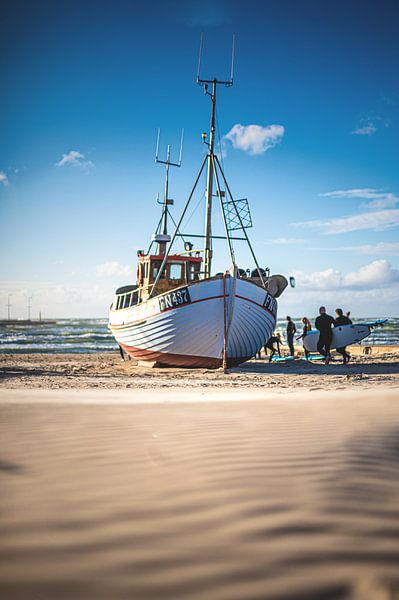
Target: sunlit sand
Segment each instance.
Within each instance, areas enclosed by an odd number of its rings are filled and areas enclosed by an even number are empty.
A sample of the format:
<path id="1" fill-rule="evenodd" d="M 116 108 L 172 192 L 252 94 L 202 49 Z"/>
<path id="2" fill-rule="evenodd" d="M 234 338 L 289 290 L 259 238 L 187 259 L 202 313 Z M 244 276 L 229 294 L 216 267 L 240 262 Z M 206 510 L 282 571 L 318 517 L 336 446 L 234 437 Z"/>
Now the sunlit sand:
<path id="1" fill-rule="evenodd" d="M 390 598 L 399 592 L 398 482 L 399 406 L 398 367 L 392 354 L 390 375 L 381 370 L 363 378 L 331 374 L 277 372 L 263 361 L 252 361 L 245 372 L 224 376 L 216 372 L 150 371 L 119 362 L 115 356 L 91 357 L 39 356 L 3 357 L 6 375 L 1 388 L 1 461 L 2 509 L 0 518 L 1 588 L 2 598 L 156 599 L 292 599 L 350 598 L 371 600 Z M 107 383 L 96 390 L 94 373 Z M 380 364 L 376 358 L 362 366 L 365 370 Z M 112 362 L 118 366 L 112 380 L 108 372 Z M 91 373 L 81 369 L 90 361 L 95 365 Z M 304 384 L 289 385 L 292 377 Z M 120 386 L 112 388 L 119 373 Z M 47 381 L 58 381 L 56 390 Z"/>

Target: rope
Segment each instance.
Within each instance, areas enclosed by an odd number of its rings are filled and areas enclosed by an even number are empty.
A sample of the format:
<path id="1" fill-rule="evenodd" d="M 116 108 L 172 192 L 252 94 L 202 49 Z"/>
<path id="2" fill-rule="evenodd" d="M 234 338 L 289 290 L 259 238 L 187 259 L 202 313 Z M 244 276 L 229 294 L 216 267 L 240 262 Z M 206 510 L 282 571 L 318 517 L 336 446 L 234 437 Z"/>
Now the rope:
<path id="1" fill-rule="evenodd" d="M 224 167 L 223 152 L 220 135 L 220 127 L 218 113 L 216 107 L 215 114 L 216 112 L 217 131 L 219 147 L 219 149 L 221 160 L 222 168 L 224 172 Z"/>
<path id="2" fill-rule="evenodd" d="M 203 193 L 199 200 L 197 204 L 188 218 L 185 224 L 185 226 L 186 228 L 192 218 L 194 214 L 198 208 L 200 204 L 204 198 L 205 196 L 205 192 L 203 192 Z"/>

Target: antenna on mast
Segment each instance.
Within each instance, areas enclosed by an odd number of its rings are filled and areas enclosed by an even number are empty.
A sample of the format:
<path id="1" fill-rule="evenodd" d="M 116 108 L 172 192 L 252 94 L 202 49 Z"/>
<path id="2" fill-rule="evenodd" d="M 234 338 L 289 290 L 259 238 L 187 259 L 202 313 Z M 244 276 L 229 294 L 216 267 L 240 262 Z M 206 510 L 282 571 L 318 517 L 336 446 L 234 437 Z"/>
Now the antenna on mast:
<path id="1" fill-rule="evenodd" d="M 232 45 L 231 64 L 231 71 L 230 76 L 231 84 L 233 84 L 234 74 L 234 69 L 235 51 L 235 34 L 233 34 L 232 41 Z"/>
<path id="2" fill-rule="evenodd" d="M 203 87 L 205 95 L 211 96 L 211 117 L 209 142 L 206 141 L 206 134 L 202 134 L 203 140 L 208 147 L 208 153 L 207 158 L 208 162 L 207 173 L 206 201 L 205 224 L 204 266 L 204 278 L 209 278 L 211 275 L 212 249 L 212 225 L 211 227 L 212 215 L 213 185 L 214 175 L 214 156 L 216 101 L 217 84 L 227 87 L 233 86 L 235 45 L 235 36 L 233 33 L 232 43 L 230 79 L 224 80 L 218 80 L 216 77 L 212 79 L 201 79 L 201 68 L 203 44 L 203 34 L 201 34 L 198 65 L 197 84 Z M 211 85 L 211 91 L 208 91 L 208 85 Z"/>
<path id="3" fill-rule="evenodd" d="M 211 84 L 215 83 L 227 86 L 233 86 L 234 70 L 235 48 L 235 39 L 236 35 L 234 33 L 232 36 L 231 66 L 230 71 L 230 77 L 228 80 L 208 79 L 201 79 L 201 69 L 203 46 L 203 40 L 204 36 L 201 32 L 200 42 L 198 63 L 197 78 L 197 84 L 204 85 L 205 93 L 207 89 L 207 84 Z"/>
<path id="4" fill-rule="evenodd" d="M 202 57 L 203 39 L 203 32 L 201 32 L 200 42 L 199 55 L 198 63 L 197 78 L 197 82 L 199 85 L 200 79 L 200 70 Z"/>
<path id="5" fill-rule="evenodd" d="M 180 167 L 182 163 L 182 155 L 183 145 L 184 133 L 184 129 L 182 128 L 180 145 L 179 156 L 179 160 L 175 163 L 170 161 L 170 150 L 171 146 L 169 144 L 167 147 L 167 153 L 165 161 L 159 159 L 159 151 L 160 137 L 161 131 L 158 127 L 157 142 L 156 147 L 155 162 L 163 164 L 170 166 Z"/>
<path id="6" fill-rule="evenodd" d="M 153 241 L 158 242 L 158 253 L 163 256 L 166 252 L 166 246 L 169 241 L 170 243 L 170 237 L 167 232 L 167 226 L 168 206 L 173 205 L 174 201 L 169 198 L 169 166 L 181 167 L 182 161 L 183 142 L 184 134 L 184 129 L 182 129 L 178 162 L 171 162 L 171 146 L 167 144 L 166 160 L 159 159 L 160 134 L 161 134 L 160 128 L 158 128 L 157 140 L 155 158 L 155 163 L 160 163 L 165 165 L 165 188 L 164 193 L 162 218 L 161 219 L 162 223 L 161 232 L 157 232 L 153 237 Z M 159 203 L 159 193 L 156 201 Z"/>

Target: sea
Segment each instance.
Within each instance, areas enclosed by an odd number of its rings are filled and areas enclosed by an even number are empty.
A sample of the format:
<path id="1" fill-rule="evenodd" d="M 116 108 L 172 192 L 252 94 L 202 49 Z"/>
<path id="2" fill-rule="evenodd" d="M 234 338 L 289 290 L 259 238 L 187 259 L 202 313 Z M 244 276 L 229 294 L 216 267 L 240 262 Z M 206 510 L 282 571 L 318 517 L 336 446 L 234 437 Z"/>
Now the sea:
<path id="1" fill-rule="evenodd" d="M 44 324 L 0 326 L 0 353 L 85 353 L 114 352 L 118 350 L 117 345 L 107 326 L 107 319 L 59 319 L 53 324 Z M 376 328 L 370 336 L 362 342 L 368 345 L 399 345 L 399 318 L 390 318 L 383 326 Z M 286 323 L 285 319 L 278 319 L 276 330 L 280 332 L 284 338 Z M 299 333 L 302 329 L 300 319 L 293 318 Z M 372 321 L 376 319 L 368 318 L 354 320 L 354 323 Z"/>

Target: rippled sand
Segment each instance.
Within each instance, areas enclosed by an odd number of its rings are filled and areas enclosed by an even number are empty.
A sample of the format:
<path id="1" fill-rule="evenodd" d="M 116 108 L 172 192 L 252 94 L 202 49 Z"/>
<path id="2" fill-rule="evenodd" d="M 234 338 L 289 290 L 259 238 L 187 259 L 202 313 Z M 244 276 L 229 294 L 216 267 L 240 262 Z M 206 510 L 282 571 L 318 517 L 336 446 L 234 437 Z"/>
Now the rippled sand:
<path id="1" fill-rule="evenodd" d="M 330 599 L 384 600 L 399 598 L 399 392 L 381 387 L 370 390 L 273 394 L 263 390 L 141 391 L 56 391 L 2 390 L 1 397 L 0 485 L 3 491 L 0 516 L 1 598 L 26 600 L 93 599 L 319 600 Z"/>

